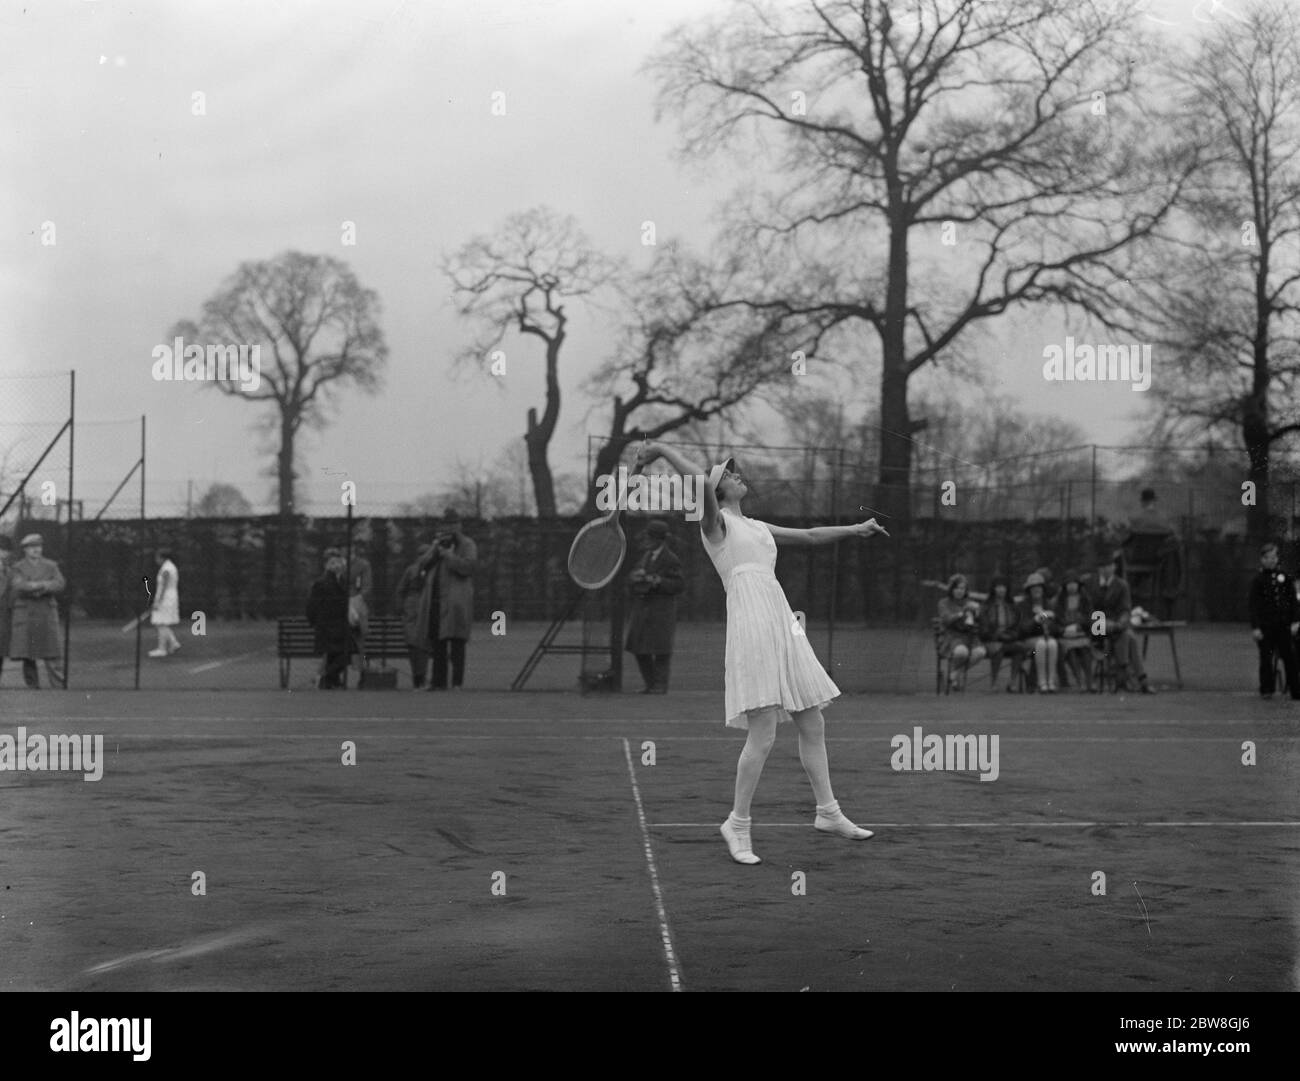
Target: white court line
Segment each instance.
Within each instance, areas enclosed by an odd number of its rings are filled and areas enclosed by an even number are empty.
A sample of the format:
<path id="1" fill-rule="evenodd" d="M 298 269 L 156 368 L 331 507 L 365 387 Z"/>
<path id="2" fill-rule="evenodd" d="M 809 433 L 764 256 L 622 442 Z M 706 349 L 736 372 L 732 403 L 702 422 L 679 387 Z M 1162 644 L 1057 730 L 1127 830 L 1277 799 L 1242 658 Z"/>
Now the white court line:
<path id="1" fill-rule="evenodd" d="M 468 717 L 418 714 L 377 716 L 368 714 L 342 715 L 336 718 L 300 717 L 285 714 L 245 713 L 237 715 L 178 714 L 170 719 L 201 722 L 252 721 L 291 721 L 300 725 L 363 721 L 371 724 L 389 722 L 464 723 L 480 725 L 526 724 L 608 726 L 614 723 L 627 725 L 692 726 L 699 728 L 723 729 L 718 721 L 647 717 L 539 718 L 535 716 L 507 717 Z M 1267 717 L 1167 720 L 1132 718 L 1110 720 L 1086 718 L 1064 719 L 1027 719 L 993 718 L 980 719 L 926 718 L 904 719 L 873 718 L 847 723 L 886 729 L 962 725 L 968 730 L 975 725 L 1003 728 L 1021 726 L 1085 726 L 1092 728 L 1108 726 L 1137 727 L 1179 727 L 1225 725 L 1255 726 L 1265 723 L 1296 725 L 1296 734 L 1300 736 L 1300 713 Z M 124 691 L 126 707 L 121 713 L 110 715 L 85 715 L 59 714 L 62 720 L 110 721 L 139 717 L 140 703 L 148 703 L 147 695 L 168 693 L 201 694 L 225 693 L 184 689 L 151 688 L 142 692 Z M 115 691 L 73 692 L 89 699 L 92 694 L 120 693 Z M 731 738 L 743 742 L 743 731 L 733 728 Z M 49 720 L 49 715 L 26 715 L 31 720 Z M 854 737 L 829 737 L 836 740 Z"/>
<path id="2" fill-rule="evenodd" d="M 628 740 L 624 737 L 623 746 L 643 839 L 643 845 L 651 880 L 660 926 L 660 931 L 668 965 L 672 991 L 677 992 L 682 989 L 666 913 L 663 902 L 642 802 L 636 777 Z"/>
<path id="3" fill-rule="evenodd" d="M 625 738 L 615 735 L 552 734 L 498 735 L 443 733 L 432 730 L 422 733 L 383 733 L 374 738 L 386 740 L 448 740 L 508 742 L 543 740 L 562 741 L 607 741 Z M 1238 737 L 1032 737 L 1004 736 L 1008 743 L 1109 743 L 1126 744 L 1148 742 L 1176 744 L 1189 743 L 1221 743 L 1240 744 Z M 232 732 L 218 733 L 160 732 L 143 733 L 113 733 L 113 739 L 133 739 L 158 741 L 205 740 L 233 741 L 249 735 Z M 335 733 L 276 733 L 258 732 L 252 737 L 259 741 L 276 740 L 319 740 L 337 738 Z M 715 742 L 733 744 L 737 738 L 724 736 L 657 736 L 659 742 Z M 1294 743 L 1299 736 L 1253 736 L 1254 743 Z M 826 742 L 866 744 L 872 737 L 827 737 Z M 7 722 L 1 727 L 30 726 L 48 722 L 52 718 L 34 718 L 24 721 Z M 344 719 L 350 724 L 365 725 L 367 718 Z M 110 720 L 105 718 L 72 718 L 78 722 L 88 720 Z M 289 722 L 293 718 L 276 718 Z M 884 742 L 884 736 L 874 738 Z"/>
<path id="4" fill-rule="evenodd" d="M 1292 821 L 1259 821 L 1127 822 L 1051 821 L 998 822 L 952 822 L 948 823 L 906 822 L 858 822 L 865 828 L 919 828 L 934 829 L 967 828 L 1019 829 L 1028 828 L 1077 828 L 1100 827 L 1110 828 L 1213 827 L 1300 827 L 1300 820 Z M 699 828 L 718 829 L 718 823 L 700 823 L 669 822 L 650 824 L 650 828 Z M 814 829 L 810 823 L 755 823 L 755 828 L 766 828 Z"/>
<path id="5" fill-rule="evenodd" d="M 226 664 L 245 659 L 260 654 L 265 651 L 257 650 L 211 662 L 188 669 L 188 674 L 199 674 L 222 666 Z M 167 688 L 153 688 L 157 690 L 167 690 Z"/>

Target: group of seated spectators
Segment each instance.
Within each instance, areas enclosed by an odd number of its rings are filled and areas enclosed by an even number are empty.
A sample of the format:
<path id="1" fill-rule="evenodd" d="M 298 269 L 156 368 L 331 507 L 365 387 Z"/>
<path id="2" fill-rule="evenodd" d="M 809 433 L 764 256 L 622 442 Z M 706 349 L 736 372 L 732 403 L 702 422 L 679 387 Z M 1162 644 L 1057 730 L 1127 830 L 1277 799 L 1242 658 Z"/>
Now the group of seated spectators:
<path id="1" fill-rule="evenodd" d="M 1133 608 L 1129 586 L 1120 575 L 1122 551 L 1102 558 L 1094 578 L 1071 569 L 1057 587 L 1048 568 L 1038 570 L 1026 578 L 1021 595 L 1012 596 L 1008 578 L 994 577 L 986 595 L 971 594 L 966 576 L 956 573 L 948 580 L 946 596 L 939 601 L 936 624 L 939 656 L 947 660 L 951 688 L 964 688 L 966 672 L 987 658 L 991 668 L 990 688 L 996 688 L 1003 659 L 1010 663 L 1007 690 L 1015 690 L 1017 669 L 1021 669 L 1040 693 L 1054 694 L 1067 682 L 1082 690 L 1091 690 L 1096 660 L 1109 656 L 1117 688 L 1151 694 L 1132 624 L 1145 618 L 1143 610 Z"/>

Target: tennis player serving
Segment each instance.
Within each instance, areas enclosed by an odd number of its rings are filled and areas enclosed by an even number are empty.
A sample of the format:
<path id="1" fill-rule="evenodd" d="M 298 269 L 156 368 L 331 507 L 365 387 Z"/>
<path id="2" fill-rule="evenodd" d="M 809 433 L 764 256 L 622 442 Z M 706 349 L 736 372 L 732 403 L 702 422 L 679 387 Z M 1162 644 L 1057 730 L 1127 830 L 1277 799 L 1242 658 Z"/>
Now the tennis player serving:
<path id="1" fill-rule="evenodd" d="M 841 693 L 819 663 L 774 574 L 777 545 L 804 546 L 827 544 L 843 538 L 889 534 L 873 519 L 854 525 L 794 529 L 772 525 L 746 517 L 739 508 L 748 489 L 732 458 L 710 469 L 704 489 L 701 531 L 704 547 L 723 581 L 727 596 L 727 623 L 725 657 L 725 725 L 747 730 L 747 740 L 738 762 L 733 810 L 720 829 L 734 861 L 744 864 L 761 863 L 752 850 L 750 809 L 752 799 L 780 721 L 793 720 L 798 732 L 799 754 L 816 799 L 816 829 L 861 841 L 873 834 L 856 826 L 841 811 L 830 782 L 822 708 Z M 683 477 L 704 473 L 674 450 L 651 441 L 638 452 L 639 467 L 662 457 Z"/>

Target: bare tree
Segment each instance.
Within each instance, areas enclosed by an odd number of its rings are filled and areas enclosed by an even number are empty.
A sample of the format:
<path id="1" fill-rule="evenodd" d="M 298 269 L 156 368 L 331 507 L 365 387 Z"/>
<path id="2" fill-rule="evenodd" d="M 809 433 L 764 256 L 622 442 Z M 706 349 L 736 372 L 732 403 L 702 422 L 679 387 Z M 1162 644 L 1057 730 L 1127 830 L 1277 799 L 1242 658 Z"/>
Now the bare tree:
<path id="1" fill-rule="evenodd" d="M 657 249 L 651 268 L 631 279 L 625 293 L 627 327 L 614 355 L 587 382 L 592 394 L 614 397 L 608 435 L 598 451 L 588 496 L 588 510 L 594 505 L 596 477 L 613 473 L 628 445 L 643 439 L 658 440 L 673 432 L 685 433 L 714 417 L 726 416 L 762 391 L 796 382 L 799 362 L 815 355 L 827 331 L 818 318 L 780 308 L 759 309 L 741 298 L 755 286 L 739 259 L 716 265 L 697 258 L 675 242 Z"/>
<path id="2" fill-rule="evenodd" d="M 205 382 L 225 395 L 274 406 L 266 425 L 278 431 L 277 466 L 279 513 L 288 548 L 285 553 L 288 589 L 296 591 L 295 442 L 302 427 L 324 427 L 335 395 L 349 384 L 372 394 L 377 389 L 388 351 L 378 320 L 380 305 L 377 293 L 361 286 L 351 269 L 339 260 L 289 251 L 269 261 L 244 262 L 205 305 L 198 321 L 180 321 L 170 333 L 205 348 L 260 346 L 261 362 L 257 382 L 233 377 Z"/>
<path id="3" fill-rule="evenodd" d="M 595 250 L 572 217 L 562 216 L 543 206 L 510 216 L 493 235 L 475 237 L 444 261 L 444 271 L 451 280 L 458 314 L 471 321 L 476 331 L 472 343 L 458 353 L 457 362 L 478 364 L 490 370 L 494 354 L 512 331 L 538 339 L 543 346 L 545 406 L 540 418 L 535 407 L 528 410 L 525 440 L 538 513 L 542 517 L 554 517 L 557 512 L 555 489 L 547 452 L 560 414 L 559 361 L 570 323 L 564 302 L 578 297 L 588 301 L 617 277 L 618 265 Z"/>
<path id="4" fill-rule="evenodd" d="M 1161 406 L 1163 434 L 1203 441 L 1208 432 L 1243 446 L 1255 501 L 1246 505 L 1247 531 L 1257 539 L 1269 532 L 1272 466 L 1300 430 L 1300 320 L 1300 275 L 1296 258 L 1300 229 L 1300 18 L 1290 3 L 1259 2 L 1238 20 L 1215 22 L 1192 53 L 1174 59 L 1171 76 L 1182 90 L 1186 137 L 1209 149 L 1185 197 L 1174 242 L 1151 255 L 1151 269 L 1134 283 L 1133 311 L 1170 360 L 1168 375 L 1152 388 Z"/>
<path id="5" fill-rule="evenodd" d="M 752 175 L 763 160 L 771 178 L 741 191 L 728 212 L 732 248 L 763 268 L 765 287 L 750 298 L 757 309 L 819 314 L 869 329 L 879 347 L 880 450 L 877 503 L 906 514 L 916 420 L 909 407 L 908 382 L 922 367 L 955 358 L 968 329 L 1019 304 L 1047 301 L 1076 305 L 1104 322 L 1114 304 L 1115 264 L 1128 245 L 1151 234 L 1168 213 L 1192 164 L 1167 150 L 1136 80 L 1151 46 L 1141 39 L 1135 3 L 1096 3 L 1091 0 L 912 0 L 892 6 L 882 0 L 811 0 L 793 7 L 748 0 L 723 16 L 677 29 L 647 65 L 659 85 L 659 114 L 679 118 L 684 154 L 701 158 L 727 149 L 743 156 Z"/>

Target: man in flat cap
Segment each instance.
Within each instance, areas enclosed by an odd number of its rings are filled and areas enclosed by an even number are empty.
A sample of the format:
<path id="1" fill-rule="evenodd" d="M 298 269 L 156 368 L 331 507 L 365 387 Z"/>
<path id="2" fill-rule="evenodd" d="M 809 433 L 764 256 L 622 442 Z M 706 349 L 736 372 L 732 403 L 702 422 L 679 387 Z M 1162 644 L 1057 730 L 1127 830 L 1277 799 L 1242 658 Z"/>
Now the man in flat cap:
<path id="1" fill-rule="evenodd" d="M 642 694 L 667 694 L 676 615 L 676 595 L 682 591 L 684 585 L 680 561 L 669 545 L 669 526 L 663 519 L 652 519 L 642 536 L 642 554 L 628 577 L 632 598 L 626 650 L 635 656 L 645 685 Z"/>
<path id="2" fill-rule="evenodd" d="M 28 688 L 37 689 L 40 685 L 37 660 L 43 660 L 52 684 L 60 687 L 64 681 L 56 666 L 62 654 L 56 596 L 64 590 L 66 583 L 56 563 L 43 557 L 43 536 L 33 533 L 21 538 L 23 557 L 13 565 L 9 578 L 9 602 L 12 613 L 10 632 L 9 657 L 22 660 L 24 680 Z"/>

